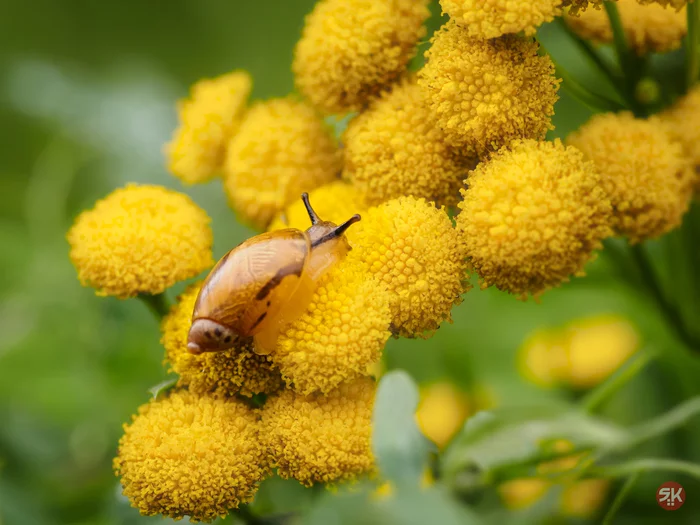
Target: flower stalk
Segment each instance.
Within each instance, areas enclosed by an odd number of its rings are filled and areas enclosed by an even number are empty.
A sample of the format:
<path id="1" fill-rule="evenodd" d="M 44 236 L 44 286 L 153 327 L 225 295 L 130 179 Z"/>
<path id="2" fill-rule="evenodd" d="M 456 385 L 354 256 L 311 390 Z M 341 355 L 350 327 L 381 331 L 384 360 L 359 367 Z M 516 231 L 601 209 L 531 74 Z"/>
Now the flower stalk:
<path id="1" fill-rule="evenodd" d="M 137 296 L 148 308 L 156 318 L 159 321 L 168 314 L 170 307 L 166 294 L 164 293 L 152 294 L 142 293 Z"/>

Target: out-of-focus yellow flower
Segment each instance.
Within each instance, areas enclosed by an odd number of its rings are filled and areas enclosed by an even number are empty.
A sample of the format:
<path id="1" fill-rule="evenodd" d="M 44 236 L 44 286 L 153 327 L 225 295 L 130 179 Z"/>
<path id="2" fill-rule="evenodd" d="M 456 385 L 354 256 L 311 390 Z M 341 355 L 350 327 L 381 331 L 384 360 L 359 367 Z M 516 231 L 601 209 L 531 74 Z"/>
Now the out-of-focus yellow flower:
<path id="1" fill-rule="evenodd" d="M 213 264 L 211 247 L 213 241 L 209 216 L 186 195 L 157 186 L 128 184 L 97 202 L 93 209 L 81 213 L 68 233 L 67 238 L 71 247 L 70 256 L 82 285 L 95 287 L 98 295 L 112 295 L 121 298 L 133 297 L 140 293 L 159 294 L 175 283 L 195 276 Z"/>
<path id="2" fill-rule="evenodd" d="M 524 378 L 541 387 L 546 388 L 557 386 L 561 379 L 567 364 L 565 342 L 560 330 L 547 329 L 537 331 L 527 338 L 518 353 L 518 367 Z"/>
<path id="3" fill-rule="evenodd" d="M 324 276 L 315 291 L 310 305 L 302 316 L 284 330 L 278 339 L 273 359 L 285 379 L 297 393 L 308 394 L 318 391 L 325 393 L 331 391 L 339 384 L 365 374 L 369 366 L 378 360 L 390 333 L 388 329 L 391 318 L 389 293 L 376 283 L 361 265 L 345 259 Z"/>
<path id="4" fill-rule="evenodd" d="M 584 519 L 589 519 L 595 516 L 599 512 L 607 497 L 611 484 L 610 480 L 604 479 L 584 479 L 571 484 L 565 487 L 561 495 L 560 504 L 561 511 L 564 516 L 569 516 Z"/>
<path id="5" fill-rule="evenodd" d="M 356 213 L 363 213 L 367 207 L 365 200 L 359 190 L 354 186 L 342 180 L 338 180 L 319 187 L 309 192 L 309 199 L 319 217 L 326 221 L 340 224 Z M 269 231 L 287 228 L 296 228 L 303 231 L 311 226 L 310 218 L 302 200 L 299 198 L 291 203 L 268 227 Z"/>
<path id="6" fill-rule="evenodd" d="M 557 454 L 564 454 L 568 452 L 572 452 L 572 454 L 562 456 L 556 459 L 544 462 L 538 465 L 537 469 L 537 473 L 541 475 L 555 475 L 559 480 L 566 479 L 565 477 L 568 473 L 569 478 L 575 478 L 574 470 L 582 464 L 586 459 L 586 453 L 574 453 L 574 446 L 572 442 L 562 439 L 558 439 L 541 444 L 542 451 Z"/>
<path id="7" fill-rule="evenodd" d="M 552 126 L 550 117 L 554 112 L 559 82 L 554 76 L 554 66 L 549 56 L 538 56 L 538 44 L 531 39 L 510 35 L 490 40 L 472 38 L 465 29 L 450 21 L 433 37 L 430 49 L 426 51 L 427 63 L 419 72 L 419 83 L 423 88 L 440 127 L 444 130 L 446 139 L 452 145 L 480 155 L 496 150 L 518 138 L 541 139 Z"/>
<path id="8" fill-rule="evenodd" d="M 392 331 L 400 336 L 412 337 L 429 335 L 437 329 L 443 321 L 451 321 L 451 308 L 461 301 L 461 296 L 468 286 L 465 281 L 465 264 L 459 238 L 445 210 L 437 208 L 424 200 L 411 197 L 400 197 L 370 209 L 365 213 L 361 222 L 347 234 L 353 248 L 348 256 L 348 260 L 361 261 L 368 272 L 375 277 L 379 285 L 390 292 L 392 299 Z"/>
<path id="9" fill-rule="evenodd" d="M 321 0 L 307 17 L 301 39 L 296 46 L 293 67 L 297 87 L 315 106 L 327 113 L 343 113 L 362 109 L 371 97 L 376 95 L 398 78 L 416 52 L 417 43 L 425 34 L 423 23 L 429 16 L 428 0 Z"/>
<path id="10" fill-rule="evenodd" d="M 514 479 L 499 485 L 498 490 L 500 496 L 505 506 L 510 509 L 515 510 L 520 510 L 531 506 L 542 498 L 551 487 L 551 483 L 544 479 L 535 477 L 531 478 Z"/>
<path id="11" fill-rule="evenodd" d="M 483 288 L 493 284 L 500 289 L 524 297 L 529 293 L 537 295 L 568 280 L 571 275 L 580 275 L 596 249 L 600 249 L 602 240 L 611 234 L 609 223 L 611 219 L 610 203 L 602 189 L 592 163 L 584 161 L 582 153 L 574 148 L 564 146 L 558 139 L 553 142 L 519 141 L 493 155 L 490 161 L 479 164 L 465 182 L 469 188 L 463 191 L 464 199 L 459 205 L 462 211 L 457 217 L 457 227 L 471 265 L 481 278 Z"/>
<path id="12" fill-rule="evenodd" d="M 527 36 L 535 34 L 537 27 L 544 23 L 552 20 L 561 13 L 560 5 L 562 0 L 532 0 L 525 2 L 514 2 L 510 0 L 439 0 L 443 10 L 458 24 L 466 28 L 470 36 L 485 39 L 495 38 L 505 34 L 523 32 Z"/>
<path id="13" fill-rule="evenodd" d="M 192 319 L 192 311 L 202 283 L 198 283 L 189 287 L 178 299 L 177 303 L 163 320 L 161 326 L 162 335 L 161 342 L 166 350 L 166 359 L 170 364 L 171 370 L 179 375 L 178 386 L 187 386 L 190 392 L 202 395 L 212 392 L 226 396 L 237 394 L 248 396 L 258 393 L 273 393 L 282 386 L 281 376 L 272 363 L 269 356 L 264 356 L 254 353 L 251 343 L 243 343 L 240 347 L 221 352 L 211 352 L 195 355 L 188 352 L 187 345 L 187 338 Z"/>
<path id="14" fill-rule="evenodd" d="M 610 315 L 602 315 L 579 320 L 572 323 L 567 327 L 566 342 L 567 367 L 563 372 L 563 379 L 571 386 L 578 388 L 590 388 L 597 385 L 608 377 L 636 352 L 639 346 L 639 335 L 630 322 L 618 316 Z"/>
<path id="15" fill-rule="evenodd" d="M 460 429 L 467 418 L 473 411 L 473 407 L 468 396 L 449 382 L 440 382 L 428 386 L 422 389 L 421 398 L 416 415 L 417 422 L 423 434 L 442 449 Z"/>
<path id="16" fill-rule="evenodd" d="M 269 222 L 290 203 L 300 198 L 301 193 L 310 191 L 337 178 L 341 169 L 341 157 L 330 129 L 316 111 L 306 103 L 288 97 L 256 103 L 248 112 L 237 133 L 230 142 L 224 168 L 225 172 L 224 186 L 232 206 L 242 219 L 259 229 L 265 229 Z"/>
<path id="17" fill-rule="evenodd" d="M 131 423 L 124 426 L 125 432 L 119 443 L 118 457 L 114 461 L 115 472 L 120 476 L 124 494 L 143 515 L 160 514 L 177 519 L 188 515 L 192 521 L 210 521 L 251 500 L 257 489 L 257 484 L 268 472 L 266 449 L 260 440 L 258 414 L 237 400 L 200 396 L 184 391 L 177 391 L 165 398 L 143 405 Z"/>
<path id="18" fill-rule="evenodd" d="M 649 4 L 655 3 L 664 6 L 671 6 L 678 10 L 679 10 L 686 6 L 689 0 L 638 0 L 639 3 L 644 5 Z"/>
<path id="19" fill-rule="evenodd" d="M 578 14 L 580 12 L 584 11 L 590 7 L 599 11 L 604 0 L 563 0 L 562 4 L 561 2 L 562 7 L 569 7 L 568 13 L 574 15 Z"/>
<path id="20" fill-rule="evenodd" d="M 262 436 L 269 449 L 280 476 L 284 478 L 293 478 L 308 486 L 318 482 L 330 482 L 354 479 L 361 475 L 374 473 L 374 460 L 371 450 L 371 419 L 376 386 L 374 380 L 367 378 L 360 378 L 350 383 L 345 383 L 326 395 L 303 396 L 291 390 L 285 390 L 277 396 L 268 399 L 262 411 Z"/>
<path id="21" fill-rule="evenodd" d="M 613 208 L 613 224 L 619 234 L 627 236 L 632 244 L 658 237 L 679 226 L 689 206 L 695 176 L 690 166 L 690 162 L 683 154 L 681 145 L 672 140 L 664 126 L 654 119 L 645 120 L 637 119 L 629 112 L 596 115 L 568 138 L 568 143 L 580 149 L 589 159 L 593 160 L 600 175 L 600 184 L 611 201 Z"/>
<path id="22" fill-rule="evenodd" d="M 180 126 L 175 132 L 172 140 L 165 148 L 171 172 L 186 184 L 203 183 L 215 176 L 223 163 L 227 144 L 238 128 L 253 84 L 249 74 L 243 71 L 235 71 L 213 79 L 203 79 L 192 87 L 189 99 L 183 100 L 178 103 Z"/>
<path id="23" fill-rule="evenodd" d="M 651 52 L 665 52 L 679 48 L 687 31 L 686 17 L 684 12 L 671 10 L 657 5 L 642 6 L 635 0 L 616 0 L 627 41 L 631 48 L 635 50 L 636 54 L 641 56 Z M 568 25 L 580 36 L 585 39 L 590 39 L 599 43 L 613 43 L 613 35 L 609 19 L 603 10 L 590 9 L 575 16 L 570 15 L 565 18 Z"/>
<path id="24" fill-rule="evenodd" d="M 700 188 L 700 127 L 698 123 L 700 119 L 700 86 L 696 86 L 684 96 L 678 100 L 669 108 L 659 115 L 671 136 L 683 146 L 684 152 L 695 168 L 696 172 L 695 181 L 696 189 Z"/>
<path id="25" fill-rule="evenodd" d="M 453 205 L 457 202 L 462 181 L 468 170 L 474 167 L 475 160 L 463 157 L 444 142 L 444 134 L 436 125 L 421 88 L 417 85 L 415 76 L 403 80 L 392 89 L 373 102 L 369 109 L 353 119 L 349 124 L 343 136 L 345 165 L 344 176 L 363 192 L 370 204 L 376 204 L 405 195 L 423 197 L 440 205 Z"/>

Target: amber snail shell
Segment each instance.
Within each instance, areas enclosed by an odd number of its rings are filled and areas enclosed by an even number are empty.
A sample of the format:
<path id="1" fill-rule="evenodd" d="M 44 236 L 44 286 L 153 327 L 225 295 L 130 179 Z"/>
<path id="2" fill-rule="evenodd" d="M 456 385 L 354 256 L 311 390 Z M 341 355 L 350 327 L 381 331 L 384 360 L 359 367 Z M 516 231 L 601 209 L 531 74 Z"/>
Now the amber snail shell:
<path id="1" fill-rule="evenodd" d="M 303 313 L 320 278 L 330 267 L 343 258 L 350 248 L 344 235 L 349 226 L 361 219 L 357 213 L 340 225 L 321 220 L 314 211 L 309 201 L 308 194 L 304 193 L 302 198 L 312 223 L 306 231 L 288 228 L 261 234 L 244 241 L 221 258 L 205 279 L 195 303 L 187 346 L 190 353 L 199 354 L 203 352 L 222 351 L 234 347 L 241 338 L 253 338 L 255 351 L 261 355 L 273 352 L 279 330 Z"/>

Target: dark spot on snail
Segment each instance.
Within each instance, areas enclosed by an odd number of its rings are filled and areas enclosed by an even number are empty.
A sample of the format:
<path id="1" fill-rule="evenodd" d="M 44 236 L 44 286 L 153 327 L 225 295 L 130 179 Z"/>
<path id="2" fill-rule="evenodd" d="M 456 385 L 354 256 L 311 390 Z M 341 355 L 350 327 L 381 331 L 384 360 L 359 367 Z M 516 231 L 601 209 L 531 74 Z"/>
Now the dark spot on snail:
<path id="1" fill-rule="evenodd" d="M 271 305 L 271 301 L 269 299 L 266 303 L 266 306 L 270 307 L 269 306 Z"/>
<path id="2" fill-rule="evenodd" d="M 224 338 L 224 342 L 226 343 L 229 343 L 231 341 L 231 337 L 232 336 L 228 335 Z"/>
<path id="3" fill-rule="evenodd" d="M 267 312 L 263 312 L 255 322 L 252 327 L 251 330 L 257 327 L 265 318 L 267 314 Z"/>
<path id="4" fill-rule="evenodd" d="M 218 337 L 220 337 L 222 335 L 222 331 L 218 328 L 217 327 L 214 331 L 215 335 Z"/>
<path id="5" fill-rule="evenodd" d="M 212 338 L 212 335 L 210 331 L 205 331 L 205 336 L 210 339 Z"/>

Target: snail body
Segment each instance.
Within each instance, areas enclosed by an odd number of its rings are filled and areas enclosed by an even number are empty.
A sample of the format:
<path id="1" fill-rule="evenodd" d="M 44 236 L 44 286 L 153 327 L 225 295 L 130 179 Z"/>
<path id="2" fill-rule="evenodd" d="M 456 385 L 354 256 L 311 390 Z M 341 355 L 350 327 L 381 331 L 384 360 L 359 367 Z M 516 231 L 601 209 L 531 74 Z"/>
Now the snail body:
<path id="1" fill-rule="evenodd" d="M 254 338 L 255 352 L 267 355 L 273 351 L 280 331 L 304 312 L 308 306 L 319 279 L 336 263 L 342 259 L 350 249 L 344 234 L 349 226 L 360 220 L 360 216 L 356 214 L 341 225 L 321 220 L 312 209 L 306 193 L 302 197 L 312 223 L 306 231 L 289 228 L 261 234 L 245 241 L 227 253 L 215 266 L 204 281 L 195 304 L 188 339 L 188 350 L 194 354 L 210 351 L 221 351 L 234 347 L 240 338 Z"/>

